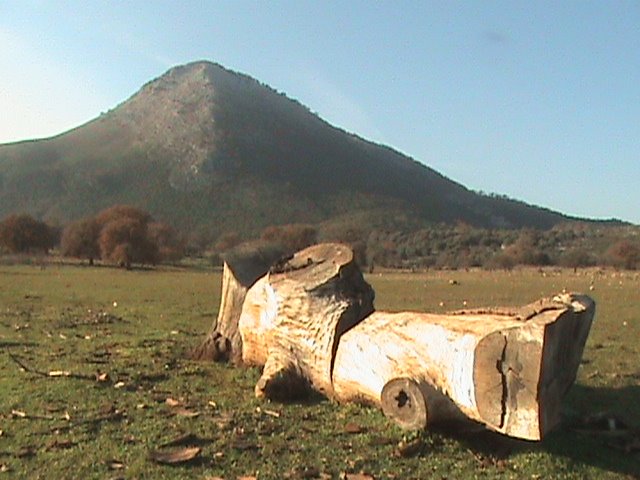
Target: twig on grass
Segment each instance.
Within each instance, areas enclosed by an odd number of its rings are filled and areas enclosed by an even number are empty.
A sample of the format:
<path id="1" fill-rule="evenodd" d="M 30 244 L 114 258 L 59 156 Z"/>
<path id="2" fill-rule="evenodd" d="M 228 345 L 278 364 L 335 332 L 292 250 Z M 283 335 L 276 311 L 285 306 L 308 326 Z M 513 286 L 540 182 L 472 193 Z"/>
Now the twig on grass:
<path id="1" fill-rule="evenodd" d="M 124 412 L 120 410 L 116 410 L 113 412 L 108 414 L 100 415 L 96 417 L 82 419 L 77 421 L 72 420 L 69 424 L 64 426 L 50 429 L 53 431 L 60 430 L 69 430 L 74 427 L 78 426 L 87 425 L 97 425 L 103 422 L 116 421 L 122 420 L 125 416 Z"/>
<path id="2" fill-rule="evenodd" d="M 33 368 L 27 365 L 19 358 L 10 352 L 7 352 L 10 359 L 20 367 L 23 371 L 45 377 L 50 378 L 64 377 L 85 380 L 89 380 L 96 381 L 96 375 L 78 374 L 67 371 L 58 370 L 50 371 L 44 371 Z"/>
<path id="3" fill-rule="evenodd" d="M 11 414 L 12 418 L 19 419 L 45 420 L 65 420 L 69 421 L 70 419 L 68 412 L 64 412 L 66 413 L 60 417 L 53 416 L 49 415 L 45 415 L 29 414 L 23 411 L 12 409 Z"/>

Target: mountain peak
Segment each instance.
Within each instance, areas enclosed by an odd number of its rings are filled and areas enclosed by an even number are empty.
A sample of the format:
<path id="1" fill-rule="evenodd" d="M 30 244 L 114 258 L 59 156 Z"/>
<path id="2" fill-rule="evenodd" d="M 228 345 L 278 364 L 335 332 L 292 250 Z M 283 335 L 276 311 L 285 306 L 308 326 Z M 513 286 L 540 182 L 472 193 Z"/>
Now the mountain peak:
<path id="1" fill-rule="evenodd" d="M 111 113 L 114 119 L 133 135 L 134 147 L 151 151 L 153 155 L 168 156 L 174 159 L 172 182 L 176 187 L 194 180 L 205 160 L 216 152 L 217 143 L 215 113 L 216 107 L 218 79 L 230 76 L 221 72 L 221 67 L 208 62 L 199 62 L 183 66 L 175 67 L 160 77 L 146 84 L 134 95 Z"/>
<path id="2" fill-rule="evenodd" d="M 148 83 L 122 104 L 95 120 L 59 136 L 22 145 L 0 146 L 0 214 L 25 210 L 43 218 L 72 219 L 95 212 L 114 203 L 133 203 L 153 213 L 156 217 L 180 225 L 204 222 L 222 231 L 233 230 L 249 233 L 271 224 L 298 222 L 318 223 L 337 217 L 358 218 L 368 227 L 379 222 L 464 222 L 487 227 L 549 226 L 567 219 L 563 215 L 514 201 L 478 195 L 397 151 L 365 140 L 329 125 L 306 107 L 254 79 L 206 60 L 175 67 Z"/>
<path id="3" fill-rule="evenodd" d="M 173 163 L 171 182 L 175 188 L 192 189 L 203 183 L 202 173 L 208 161 L 226 156 L 224 140 L 232 134 L 230 130 L 241 128 L 248 131 L 257 126 L 247 127 L 246 123 L 251 121 L 250 115 L 257 110 L 277 112 L 279 102 L 292 102 L 250 76 L 231 71 L 216 63 L 205 61 L 199 61 L 174 67 L 161 76 L 147 83 L 135 94 L 110 114 L 133 135 L 136 147 L 151 150 L 155 156 L 170 157 Z"/>

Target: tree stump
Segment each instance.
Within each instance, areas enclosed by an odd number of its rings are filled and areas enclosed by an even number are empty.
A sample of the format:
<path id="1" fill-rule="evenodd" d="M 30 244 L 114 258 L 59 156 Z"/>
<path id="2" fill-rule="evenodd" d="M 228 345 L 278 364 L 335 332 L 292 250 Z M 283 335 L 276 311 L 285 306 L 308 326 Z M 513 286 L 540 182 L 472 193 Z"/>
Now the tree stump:
<path id="1" fill-rule="evenodd" d="M 258 279 L 266 274 L 271 266 L 286 253 L 283 248 L 272 244 L 256 243 L 252 244 L 248 243 L 239 246 L 224 255 L 224 261 L 222 279 L 221 301 L 217 317 L 202 343 L 190 353 L 190 358 L 197 360 L 230 361 L 236 364 L 241 363 L 242 353 L 242 340 L 238 328 L 238 323 L 247 291 Z"/>
<path id="2" fill-rule="evenodd" d="M 267 275 L 255 284 L 248 292 L 239 322 L 239 328 L 243 342 L 242 359 L 247 364 L 264 365 L 263 373 L 256 387 L 256 396 L 281 399 L 291 395 L 298 395 L 309 387 L 329 397 L 333 397 L 332 376 L 335 354 L 343 334 L 352 328 L 373 311 L 373 290 L 365 281 L 354 260 L 351 249 L 342 244 L 321 244 L 304 249 L 285 262 L 274 266 Z"/>

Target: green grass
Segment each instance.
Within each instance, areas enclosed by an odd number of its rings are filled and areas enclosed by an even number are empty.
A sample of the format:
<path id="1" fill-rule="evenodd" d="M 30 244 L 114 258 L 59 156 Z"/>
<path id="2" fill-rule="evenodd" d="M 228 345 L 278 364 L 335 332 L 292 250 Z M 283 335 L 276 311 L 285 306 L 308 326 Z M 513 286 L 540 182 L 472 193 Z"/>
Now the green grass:
<path id="1" fill-rule="evenodd" d="M 197 344 L 217 314 L 221 276 L 217 272 L 170 269 L 151 271 L 122 271 L 114 269 L 51 265 L 42 270 L 39 266 L 0 266 L 0 471 L 0 478 L 95 479 L 115 478 L 138 479 L 204 479 L 211 475 L 232 479 L 246 474 L 263 478 L 339 478 L 342 473 L 364 472 L 376 478 L 638 478 L 640 458 L 609 447 L 610 438 L 577 433 L 563 427 L 540 443 L 514 441 L 494 434 L 440 430 L 408 435 L 386 420 L 378 410 L 354 405 L 339 405 L 318 398 L 303 404 L 269 404 L 256 400 L 252 393 L 259 371 L 184 360 L 184 351 Z M 589 292 L 597 301 L 597 313 L 576 383 L 564 404 L 570 418 L 609 410 L 633 425 L 640 425 L 640 345 L 639 275 L 635 273 L 548 271 L 528 270 L 508 272 L 437 272 L 422 274 L 385 273 L 368 276 L 376 291 L 377 309 L 445 311 L 467 307 L 494 305 L 520 305 L 564 289 Z M 160 465 L 150 460 L 150 453 L 184 433 L 196 434 L 202 452 L 195 461 L 175 466 Z M 397 456 L 398 442 L 416 440 L 423 443 L 421 454 L 407 458 Z M 20 369 L 16 359 L 35 372 L 67 371 L 80 377 L 49 377 Z M 92 376 L 107 372 L 107 381 L 97 381 Z M 168 398 L 180 401 L 181 407 L 167 405 Z M 198 416 L 181 416 L 185 408 Z"/>

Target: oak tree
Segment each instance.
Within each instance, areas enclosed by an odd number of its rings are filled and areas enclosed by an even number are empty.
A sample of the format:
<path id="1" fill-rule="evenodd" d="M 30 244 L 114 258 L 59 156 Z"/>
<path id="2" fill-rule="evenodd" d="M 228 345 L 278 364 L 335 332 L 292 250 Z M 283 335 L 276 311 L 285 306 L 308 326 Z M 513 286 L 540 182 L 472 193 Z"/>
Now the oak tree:
<path id="1" fill-rule="evenodd" d="M 41 250 L 46 253 L 55 245 L 56 241 L 55 233 L 52 228 L 45 223 L 37 220 L 31 216 L 26 214 L 14 214 L 5 218 L 0 224 L 0 245 L 10 252 L 15 253 L 23 253 L 37 250 Z"/>
<path id="2" fill-rule="evenodd" d="M 64 256 L 88 259 L 90 264 L 93 265 L 95 259 L 100 257 L 100 250 L 98 244 L 98 240 L 100 233 L 100 226 L 95 218 L 86 218 L 70 224 L 64 229 L 61 240 L 61 252 Z"/>
<path id="3" fill-rule="evenodd" d="M 147 229 L 148 225 L 142 219 L 129 216 L 124 216 L 111 220 L 102 227 L 98 241 L 102 260 L 115 262 L 122 267 L 130 268 L 133 263 L 148 264 L 155 264 L 159 259 L 158 246 L 149 238 Z"/>

